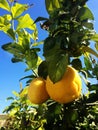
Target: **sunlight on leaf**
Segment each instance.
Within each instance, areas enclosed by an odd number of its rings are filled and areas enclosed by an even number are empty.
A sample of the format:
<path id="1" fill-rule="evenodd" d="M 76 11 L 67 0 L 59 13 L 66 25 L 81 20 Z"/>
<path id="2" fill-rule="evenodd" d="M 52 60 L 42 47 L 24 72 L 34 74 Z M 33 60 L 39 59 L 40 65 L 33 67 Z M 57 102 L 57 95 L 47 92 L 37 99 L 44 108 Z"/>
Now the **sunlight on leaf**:
<path id="1" fill-rule="evenodd" d="M 7 1 L 8 0 L 0 0 L 0 8 L 4 9 L 10 12 L 10 7 Z"/>

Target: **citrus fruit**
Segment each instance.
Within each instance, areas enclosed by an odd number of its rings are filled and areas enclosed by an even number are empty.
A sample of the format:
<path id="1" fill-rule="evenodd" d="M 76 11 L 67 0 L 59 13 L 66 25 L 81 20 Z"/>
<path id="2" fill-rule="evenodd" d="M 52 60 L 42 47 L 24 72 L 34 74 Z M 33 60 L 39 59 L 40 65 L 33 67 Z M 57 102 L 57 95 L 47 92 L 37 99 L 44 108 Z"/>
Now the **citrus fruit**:
<path id="1" fill-rule="evenodd" d="M 47 77 L 46 84 L 46 89 L 51 99 L 52 99 L 60 103 L 67 103 L 72 101 L 79 97 L 81 93 L 81 79 L 78 73 L 73 67 L 69 66 L 68 66 L 64 75 L 61 80 L 55 83 L 54 83 L 50 80 L 49 76 Z"/>
<path id="2" fill-rule="evenodd" d="M 46 101 L 49 97 L 49 96 L 46 90 L 46 83 L 44 79 L 40 77 L 37 78 L 33 79 L 35 80 L 32 80 L 28 88 L 28 97 L 31 102 L 35 104 L 40 104 Z"/>

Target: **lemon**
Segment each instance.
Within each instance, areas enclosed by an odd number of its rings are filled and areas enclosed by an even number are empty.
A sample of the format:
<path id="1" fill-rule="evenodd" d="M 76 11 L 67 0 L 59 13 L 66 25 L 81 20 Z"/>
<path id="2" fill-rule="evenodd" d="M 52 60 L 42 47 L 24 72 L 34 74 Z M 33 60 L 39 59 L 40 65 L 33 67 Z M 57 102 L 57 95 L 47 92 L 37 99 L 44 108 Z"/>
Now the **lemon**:
<path id="1" fill-rule="evenodd" d="M 35 80 L 32 80 L 28 88 L 28 97 L 31 102 L 35 104 L 40 104 L 46 101 L 49 97 L 49 96 L 46 90 L 46 83 L 44 79 L 40 77 L 37 78 L 33 79 Z"/>
<path id="2" fill-rule="evenodd" d="M 68 66 L 64 75 L 61 80 L 55 83 L 54 83 L 50 80 L 49 76 L 47 77 L 46 84 L 46 89 L 51 99 L 52 99 L 60 103 L 68 103 L 74 100 L 80 96 L 81 92 L 81 88 L 82 82 L 81 84 L 81 79 L 77 71 L 77 69 L 76 71 L 73 67 L 69 66 Z"/>

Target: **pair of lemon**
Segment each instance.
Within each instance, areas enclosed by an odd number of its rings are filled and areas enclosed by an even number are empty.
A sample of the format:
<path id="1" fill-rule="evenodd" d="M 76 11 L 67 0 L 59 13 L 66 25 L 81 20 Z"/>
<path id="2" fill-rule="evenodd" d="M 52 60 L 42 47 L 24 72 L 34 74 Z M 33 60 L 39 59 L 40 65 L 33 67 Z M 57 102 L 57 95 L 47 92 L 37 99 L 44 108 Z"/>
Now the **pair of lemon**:
<path id="1" fill-rule="evenodd" d="M 31 102 L 35 104 L 40 104 L 44 102 L 50 98 L 60 103 L 67 103 L 72 101 L 79 97 L 81 93 L 81 79 L 78 73 L 73 67 L 69 66 L 68 66 L 66 71 L 62 79 L 59 81 L 55 83 L 54 83 L 50 80 L 49 75 L 45 81 L 44 79 L 40 77 L 33 79 L 28 88 L 28 97 Z"/>

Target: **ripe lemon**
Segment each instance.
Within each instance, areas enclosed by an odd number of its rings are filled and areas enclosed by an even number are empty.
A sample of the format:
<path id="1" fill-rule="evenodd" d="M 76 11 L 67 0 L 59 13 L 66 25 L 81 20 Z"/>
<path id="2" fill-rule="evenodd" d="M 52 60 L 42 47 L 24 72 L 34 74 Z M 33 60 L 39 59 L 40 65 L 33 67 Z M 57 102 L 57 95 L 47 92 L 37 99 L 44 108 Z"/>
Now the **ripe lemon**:
<path id="1" fill-rule="evenodd" d="M 51 99 L 52 99 L 60 103 L 67 103 L 72 101 L 79 97 L 81 93 L 81 86 L 82 82 L 81 84 L 81 79 L 78 73 L 73 67 L 69 66 L 68 66 L 64 75 L 62 79 L 59 81 L 55 83 L 54 83 L 50 80 L 49 76 L 47 77 L 46 84 L 46 89 Z"/>
<path id="2" fill-rule="evenodd" d="M 40 77 L 37 78 L 33 79 L 35 80 L 32 80 L 28 88 L 28 97 L 31 102 L 35 104 L 40 104 L 46 101 L 49 97 L 49 96 L 46 90 L 46 83 L 44 79 Z"/>

